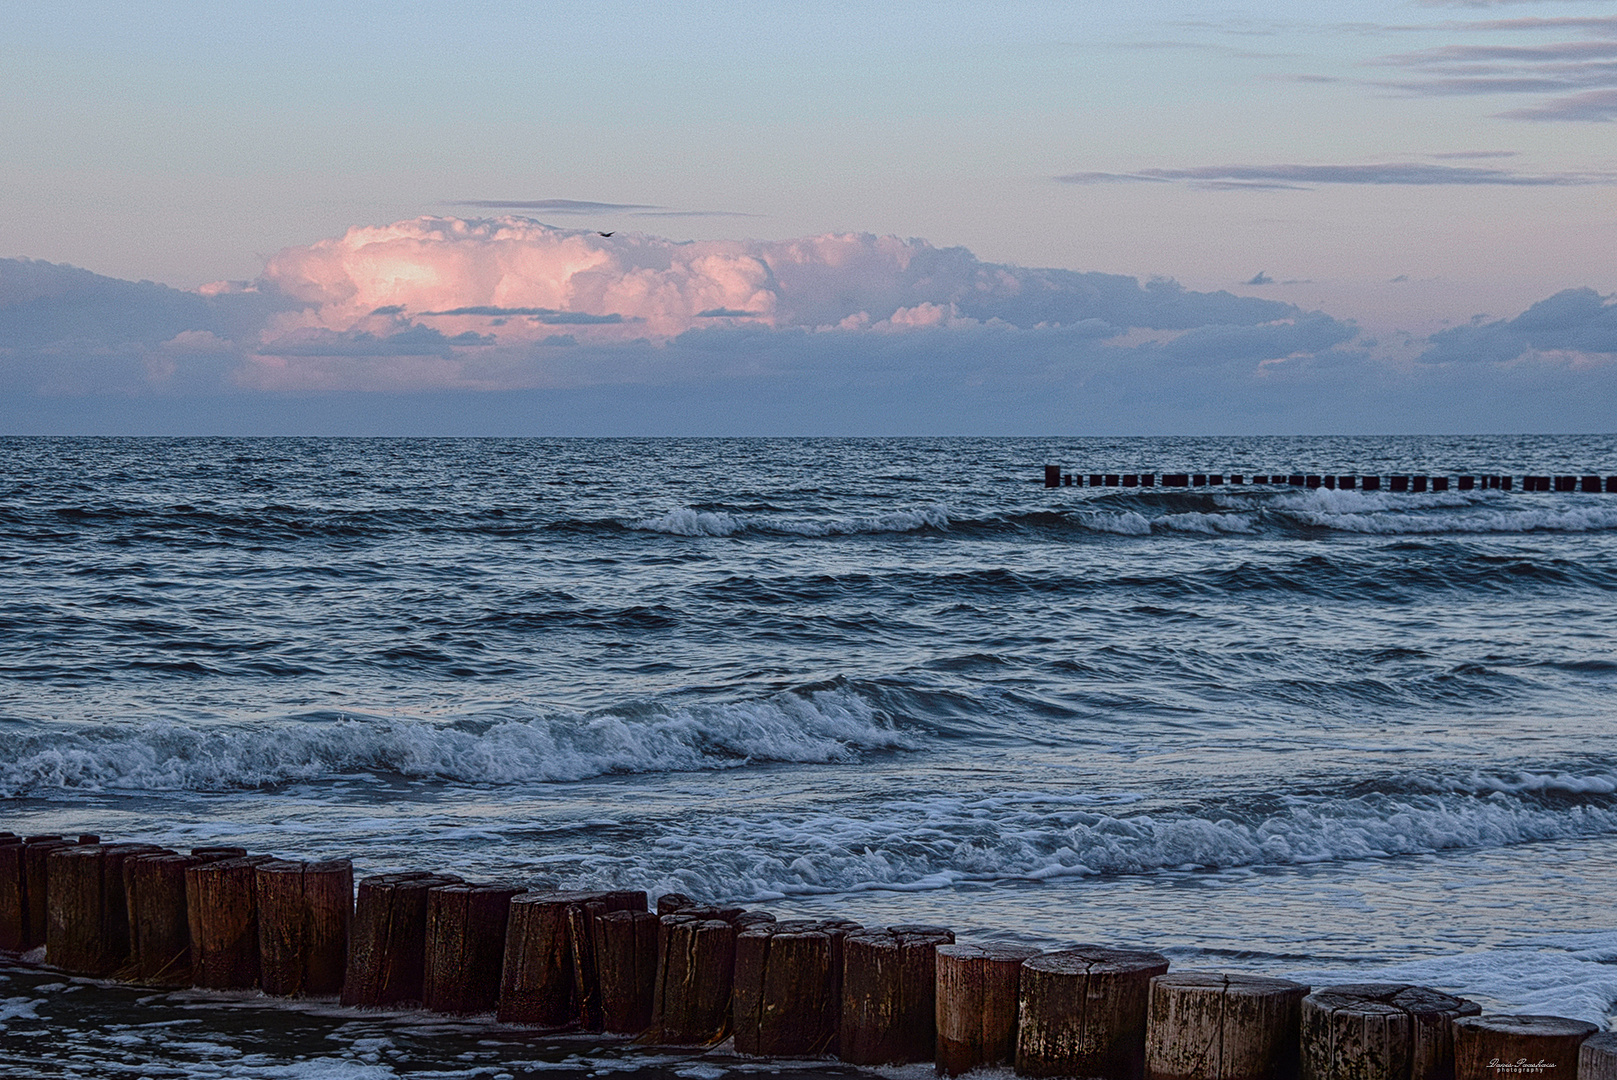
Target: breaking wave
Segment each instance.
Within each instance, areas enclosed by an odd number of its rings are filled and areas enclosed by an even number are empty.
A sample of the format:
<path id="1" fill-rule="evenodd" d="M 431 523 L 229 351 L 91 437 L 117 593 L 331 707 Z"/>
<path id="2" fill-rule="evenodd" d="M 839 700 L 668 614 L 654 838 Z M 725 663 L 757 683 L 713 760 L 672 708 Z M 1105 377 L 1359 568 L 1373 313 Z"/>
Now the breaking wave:
<path id="1" fill-rule="evenodd" d="M 450 724 L 408 719 L 347 718 L 331 722 L 290 722 L 226 727 L 163 722 L 85 727 L 49 734 L 0 734 L 0 798 L 65 789 L 144 791 L 220 791 L 262 787 L 362 773 L 380 773 L 469 784 L 507 785 L 578 780 L 611 773 L 681 772 L 738 767 L 753 761 L 819 763 L 849 760 L 864 751 L 904 749 L 915 742 L 851 689 L 782 693 L 763 700 L 678 707 L 652 706 L 635 715 L 625 711 Z"/>

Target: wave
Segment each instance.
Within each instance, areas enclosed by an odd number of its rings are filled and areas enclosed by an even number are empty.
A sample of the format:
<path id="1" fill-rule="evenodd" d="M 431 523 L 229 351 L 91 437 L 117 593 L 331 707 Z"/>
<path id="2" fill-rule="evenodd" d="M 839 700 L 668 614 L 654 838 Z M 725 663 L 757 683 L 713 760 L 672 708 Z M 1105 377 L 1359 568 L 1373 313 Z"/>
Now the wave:
<path id="1" fill-rule="evenodd" d="M 968 882 L 1035 881 L 1066 877 L 1298 865 L 1498 847 L 1617 833 L 1617 805 L 1603 798 L 1567 804 L 1508 794 L 1503 782 L 1471 792 L 1290 796 L 1264 810 L 1254 806 L 1124 813 L 1121 806 L 1082 805 L 1065 796 L 932 797 L 890 802 L 866 816 L 821 813 L 703 822 L 703 832 L 662 837 L 661 850 L 691 858 L 658 885 L 751 900 L 871 890 L 926 891 Z M 712 834 L 733 838 L 724 853 L 711 850 Z M 1517 790 L 1531 792 L 1533 781 L 1526 780 Z M 1604 792 L 1600 782 L 1586 790 Z"/>
<path id="2" fill-rule="evenodd" d="M 138 791 L 227 791 L 369 773 L 477 784 L 506 785 L 578 780 L 611 773 L 680 772 L 732 768 L 755 762 L 821 763 L 850 760 L 862 752 L 912 748 L 917 743 L 854 690 L 842 688 L 787 692 L 758 700 L 695 706 L 652 705 L 642 710 L 450 724 L 408 719 L 345 718 L 330 722 L 286 722 L 225 728 L 168 722 L 78 728 L 66 734 L 0 734 L 0 798 L 64 789 Z"/>
<path id="3" fill-rule="evenodd" d="M 1497 500 L 1481 496 L 1449 495 L 1419 496 L 1320 490 L 1276 497 L 1273 511 L 1299 524 L 1345 532 L 1384 535 L 1407 535 L 1560 532 L 1577 533 L 1617 529 L 1617 505 L 1519 506 L 1501 507 Z"/>
<path id="4" fill-rule="evenodd" d="M 681 508 L 659 515 L 636 519 L 629 523 L 631 529 L 684 536 L 707 536 L 724 537 L 746 532 L 822 537 L 844 535 L 915 532 L 926 529 L 945 530 L 951 525 L 949 515 L 942 506 L 933 505 L 911 510 L 892 511 L 883 514 L 825 517 L 739 515 L 728 513 Z"/>

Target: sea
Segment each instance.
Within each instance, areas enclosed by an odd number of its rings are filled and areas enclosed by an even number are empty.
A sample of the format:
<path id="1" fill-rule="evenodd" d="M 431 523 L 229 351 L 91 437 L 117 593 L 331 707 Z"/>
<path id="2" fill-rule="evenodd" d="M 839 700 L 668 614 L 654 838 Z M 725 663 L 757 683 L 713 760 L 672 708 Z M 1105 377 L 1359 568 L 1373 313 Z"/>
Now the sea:
<path id="1" fill-rule="evenodd" d="M 1613 1021 L 1617 974 L 1617 494 L 1487 490 L 1405 493 L 1277 487 L 1044 488 L 1044 465 L 1078 473 L 1617 474 L 1617 436 L 1482 437 L 711 439 L 0 439 L 0 829 L 191 846 L 228 843 L 292 858 L 352 858 L 357 875 L 418 869 L 531 886 L 639 888 L 811 917 L 949 926 L 961 942 L 1094 943 L 1159 950 L 1177 969 L 1268 973 L 1312 984 L 1391 979 L 1454 991 L 1495 1010 Z M 72 977 L 17 960 L 0 962 L 0 1076 L 439 1078 L 860 1076 L 835 1062 L 751 1062 L 717 1048 L 676 1053 L 589 1036 L 542 1035 L 493 1022 L 202 991 L 161 992 Z"/>

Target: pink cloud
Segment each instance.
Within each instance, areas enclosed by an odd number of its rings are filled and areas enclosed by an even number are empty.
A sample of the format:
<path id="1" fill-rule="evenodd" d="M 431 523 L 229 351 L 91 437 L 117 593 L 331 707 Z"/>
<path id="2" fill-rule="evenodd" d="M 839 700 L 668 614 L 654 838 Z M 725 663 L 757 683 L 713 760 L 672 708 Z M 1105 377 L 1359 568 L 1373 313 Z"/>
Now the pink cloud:
<path id="1" fill-rule="evenodd" d="M 271 327 L 272 335 L 310 327 L 340 332 L 382 329 L 375 320 L 401 317 L 431 326 L 449 336 L 467 332 L 495 334 L 502 344 L 540 341 L 555 334 L 558 325 L 592 341 L 670 338 L 705 322 L 702 311 L 744 312 L 747 319 L 774 326 L 779 292 L 760 244 L 734 241 L 680 243 L 636 233 L 604 238 L 591 231 L 555 229 L 520 217 L 488 220 L 424 218 L 377 227 L 355 227 L 340 237 L 281 251 L 269 261 L 262 280 L 312 307 L 284 317 Z"/>

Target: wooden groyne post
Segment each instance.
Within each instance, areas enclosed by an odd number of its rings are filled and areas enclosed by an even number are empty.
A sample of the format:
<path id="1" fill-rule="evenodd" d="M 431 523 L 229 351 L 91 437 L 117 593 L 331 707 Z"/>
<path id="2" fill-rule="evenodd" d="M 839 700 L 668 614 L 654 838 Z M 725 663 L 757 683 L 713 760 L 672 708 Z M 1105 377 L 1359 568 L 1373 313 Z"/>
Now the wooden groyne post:
<path id="1" fill-rule="evenodd" d="M 1299 1073 L 1301 1004 L 1310 987 L 1290 980 L 1213 972 L 1186 972 L 1155 976 L 1150 983 L 1145 1074 L 1147 1080 L 1296 1080 Z"/>
<path id="2" fill-rule="evenodd" d="M 511 885 L 459 883 L 429 888 L 422 1002 L 431 1011 L 460 1014 L 493 1012 L 498 1001 L 509 901 L 523 890 Z"/>
<path id="3" fill-rule="evenodd" d="M 1457 1019 L 1481 1013 L 1476 1003 L 1423 987 L 1397 983 L 1368 983 L 1331 986 L 1303 998 L 1301 1024 L 1302 1080 L 1453 1080 L 1455 1073 L 1453 1026 Z"/>
<path id="4" fill-rule="evenodd" d="M 268 994 L 285 997 L 338 995 L 343 988 L 353 907 L 353 880 L 351 863 L 347 860 L 310 862 L 274 860 L 256 866 L 261 987 Z"/>
<path id="5" fill-rule="evenodd" d="M 1017 1040 L 1020 980 L 1023 963 L 1041 952 L 1036 948 L 1007 944 L 943 944 L 936 947 L 936 1026 L 935 1067 L 939 1075 L 952 1077 L 977 1068 L 1014 1063 Z"/>
<path id="6" fill-rule="evenodd" d="M 842 998 L 841 985 L 845 936 L 863 928 L 848 920 L 789 920 L 750 926 L 737 935 L 735 949 L 733 1023 L 736 1052 L 752 1056 L 803 1057 L 837 1053 Z"/>
<path id="7" fill-rule="evenodd" d="M 1144 1070 L 1150 979 L 1168 972 L 1168 959 L 1154 952 L 1083 946 L 1032 958 L 1023 964 L 1018 1039 L 1015 1067 L 1018 1074 L 1035 1077 L 1083 1077 L 1098 1080 L 1141 1080 Z"/>
<path id="8" fill-rule="evenodd" d="M 463 882 L 458 876 L 413 872 L 369 876 L 359 882 L 354 918 L 351 926 L 347 964 L 340 999 L 344 1006 L 383 1006 L 422 1002 L 427 930 L 428 891 L 433 888 Z"/>
<path id="9" fill-rule="evenodd" d="M 855 1065 L 887 1065 L 932 1060 L 936 1043 L 936 947 L 954 943 L 953 932 L 943 927 L 923 925 L 900 925 L 881 929 L 862 930 L 848 934 L 843 943 L 842 1007 L 839 1028 L 840 1057 Z"/>
<path id="10" fill-rule="evenodd" d="M 185 868 L 185 878 L 193 985 L 215 989 L 252 989 L 259 985 L 260 963 L 256 875 L 257 866 L 272 859 L 267 855 L 254 855 L 199 862 Z"/>
<path id="11" fill-rule="evenodd" d="M 587 1030 L 602 1030 L 604 1023 L 600 970 L 596 957 L 599 935 L 595 923 L 613 912 L 649 914 L 645 892 L 533 891 L 514 896 L 510 903 L 496 1016 L 503 1022 L 553 1029 L 581 1027 Z M 655 965 L 655 944 L 653 940 L 646 966 Z"/>
<path id="12" fill-rule="evenodd" d="M 1477 1015 L 1458 1018 L 1453 1024 L 1455 1080 L 1546 1080 L 1550 1077 L 1579 1077 L 1580 1046 L 1600 1029 L 1594 1023 L 1555 1016 L 1531 1015 Z"/>

